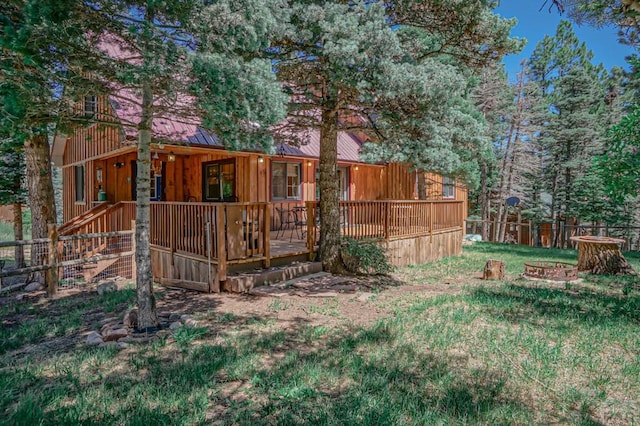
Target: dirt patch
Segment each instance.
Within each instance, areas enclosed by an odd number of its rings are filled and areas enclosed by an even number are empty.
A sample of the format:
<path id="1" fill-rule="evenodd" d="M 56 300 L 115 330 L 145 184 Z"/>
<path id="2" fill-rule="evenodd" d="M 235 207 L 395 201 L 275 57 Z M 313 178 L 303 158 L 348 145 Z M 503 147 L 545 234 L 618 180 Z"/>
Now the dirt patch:
<path id="1" fill-rule="evenodd" d="M 216 336 L 223 336 L 254 323 L 268 324 L 271 330 L 291 331 L 300 326 L 320 327 L 359 326 L 368 325 L 390 314 L 400 298 L 425 298 L 461 292 L 462 285 L 455 283 L 412 285 L 406 284 L 401 276 L 338 277 L 327 274 L 322 274 L 309 278 L 297 279 L 279 286 L 262 289 L 262 294 L 204 294 L 182 289 L 156 287 L 158 315 L 187 314 L 197 319 L 199 324 L 215 331 Z M 131 291 L 131 300 L 120 303 L 106 311 L 104 301 L 91 288 L 62 290 L 52 299 L 47 298 L 44 292 L 33 293 L 17 301 L 15 293 L 0 298 L 0 305 L 3 309 L 2 325 L 8 333 L 25 323 L 42 318 L 50 319 L 50 327 L 55 328 L 57 320 L 74 311 L 81 312 L 81 324 L 74 326 L 61 336 L 46 332 L 27 344 L 4 355 L 13 359 L 47 353 L 72 351 L 82 343 L 88 333 L 97 329 L 107 320 L 121 319 L 128 308 L 134 301 Z"/>

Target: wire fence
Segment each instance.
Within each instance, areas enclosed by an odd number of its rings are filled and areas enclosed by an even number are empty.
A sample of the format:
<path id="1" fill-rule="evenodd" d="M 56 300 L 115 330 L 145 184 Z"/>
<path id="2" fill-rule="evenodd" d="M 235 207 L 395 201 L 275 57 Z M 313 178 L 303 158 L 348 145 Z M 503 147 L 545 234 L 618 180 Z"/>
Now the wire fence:
<path id="1" fill-rule="evenodd" d="M 81 287 L 106 279 L 131 279 L 135 272 L 134 251 L 135 253 L 134 231 L 121 231 L 117 232 L 73 235 L 42 239 L 0 242 L 0 291 L 8 291 L 20 288 L 33 281 L 45 282 L 45 276 L 57 279 L 55 288 L 60 289 Z M 55 274 L 49 274 L 53 270 Z"/>
<path id="2" fill-rule="evenodd" d="M 627 251 L 640 251 L 640 226 L 618 226 L 587 224 L 567 224 L 563 222 L 557 223 L 544 222 L 540 223 L 516 222 L 505 222 L 473 220 L 466 220 L 466 235 L 473 234 L 482 235 L 482 227 L 485 223 L 487 228 L 488 241 L 520 244 L 533 246 L 567 248 L 576 248 L 575 243 L 569 239 L 574 236 L 594 236 L 618 238 L 624 240 L 621 249 Z M 498 241 L 498 227 L 505 225 L 504 240 Z"/>

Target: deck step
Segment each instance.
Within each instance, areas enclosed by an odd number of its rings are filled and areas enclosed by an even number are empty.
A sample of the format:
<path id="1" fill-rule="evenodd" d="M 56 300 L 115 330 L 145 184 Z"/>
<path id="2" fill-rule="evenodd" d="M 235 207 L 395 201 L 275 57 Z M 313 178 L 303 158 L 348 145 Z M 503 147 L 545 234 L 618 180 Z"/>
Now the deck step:
<path id="1" fill-rule="evenodd" d="M 289 265 L 284 267 L 272 268 L 249 273 L 244 273 L 232 276 L 228 276 L 223 286 L 223 290 L 235 293 L 245 293 L 250 292 L 253 288 L 267 284 L 272 284 L 296 279 L 297 278 L 322 273 L 322 266 L 320 262 L 305 262 L 303 263 Z"/>

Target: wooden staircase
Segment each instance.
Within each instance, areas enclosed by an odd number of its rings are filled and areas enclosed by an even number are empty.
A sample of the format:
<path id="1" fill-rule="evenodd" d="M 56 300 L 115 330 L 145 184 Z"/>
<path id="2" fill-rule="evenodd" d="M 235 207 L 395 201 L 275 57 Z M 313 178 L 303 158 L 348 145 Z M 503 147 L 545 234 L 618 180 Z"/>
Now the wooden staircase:
<path id="1" fill-rule="evenodd" d="M 113 204 L 104 203 L 93 208 L 59 227 L 58 232 L 59 237 L 74 237 L 70 239 L 62 238 L 65 242 L 63 252 L 65 260 L 83 259 L 87 260 L 75 271 L 74 276 L 81 277 L 88 283 L 110 268 L 117 266 L 117 262 L 125 260 L 120 257 L 104 257 L 110 255 L 123 252 L 117 239 L 108 234 L 120 231 L 127 231 L 132 229 L 132 221 L 135 217 L 135 203 L 129 202 L 120 202 Z"/>

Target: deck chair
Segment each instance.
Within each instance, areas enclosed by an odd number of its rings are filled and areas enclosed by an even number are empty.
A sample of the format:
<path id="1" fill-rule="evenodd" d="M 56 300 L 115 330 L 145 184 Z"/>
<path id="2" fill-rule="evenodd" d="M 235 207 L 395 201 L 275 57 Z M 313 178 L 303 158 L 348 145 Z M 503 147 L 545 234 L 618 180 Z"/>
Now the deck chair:
<path id="1" fill-rule="evenodd" d="M 279 219 L 279 223 L 278 227 L 276 231 L 276 235 L 275 239 L 278 239 L 280 235 L 284 234 L 285 229 L 289 230 L 292 225 L 295 226 L 295 217 L 292 211 L 281 207 L 275 207 L 275 209 L 278 214 Z"/>
<path id="2" fill-rule="evenodd" d="M 304 239 L 306 235 L 307 223 L 307 212 L 305 207 L 299 207 L 292 210 L 294 218 L 294 228 L 296 235 L 298 239 Z M 293 231 L 290 237 L 290 243 L 293 236 Z"/>

